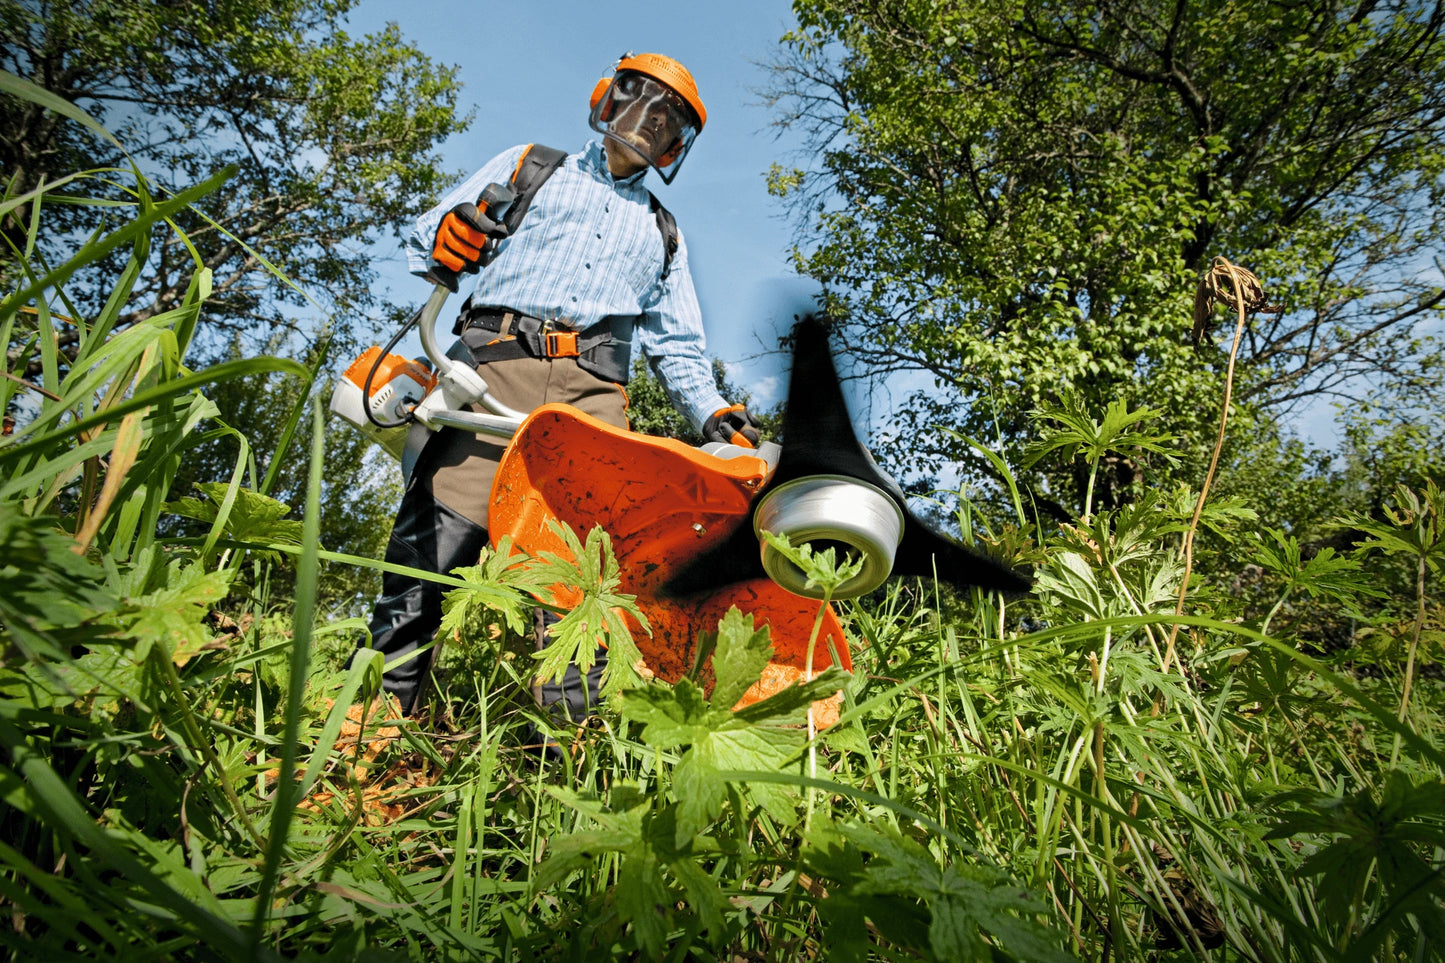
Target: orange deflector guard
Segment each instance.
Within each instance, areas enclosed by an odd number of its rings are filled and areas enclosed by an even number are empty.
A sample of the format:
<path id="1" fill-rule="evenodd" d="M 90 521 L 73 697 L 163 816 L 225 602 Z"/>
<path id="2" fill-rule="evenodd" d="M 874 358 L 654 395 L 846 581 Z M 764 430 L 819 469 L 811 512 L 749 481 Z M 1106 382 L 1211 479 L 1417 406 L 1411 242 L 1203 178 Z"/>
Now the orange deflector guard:
<path id="1" fill-rule="evenodd" d="M 504 455 L 492 489 L 489 528 L 493 545 L 508 535 L 518 549 L 534 556 L 547 550 L 567 557 L 567 548 L 547 527 L 548 517 L 568 523 L 582 539 L 594 524 L 603 526 L 611 538 L 624 592 L 634 595 L 653 632 L 650 637 L 635 623 L 629 625 L 651 672 L 671 683 L 686 673 L 693 663 L 699 631 L 716 631 L 722 616 L 734 605 L 769 627 L 774 655 L 761 680 L 744 695 L 739 706 L 756 702 L 805 677 L 808 643 L 820 603 L 791 594 L 764 577 L 732 584 L 679 599 L 663 593 L 663 585 L 680 567 L 750 523 L 751 502 L 767 480 L 768 464 L 757 457 L 719 458 L 674 440 L 642 435 L 607 425 L 569 406 L 551 404 L 537 409 L 526 419 Z M 843 669 L 851 669 L 850 651 L 832 606 L 826 608 L 812 660 L 814 676 L 832 664 L 835 651 Z M 815 720 L 822 727 L 838 717 L 838 697 L 815 703 Z M 581 599 L 562 588 L 555 601 L 564 607 Z"/>

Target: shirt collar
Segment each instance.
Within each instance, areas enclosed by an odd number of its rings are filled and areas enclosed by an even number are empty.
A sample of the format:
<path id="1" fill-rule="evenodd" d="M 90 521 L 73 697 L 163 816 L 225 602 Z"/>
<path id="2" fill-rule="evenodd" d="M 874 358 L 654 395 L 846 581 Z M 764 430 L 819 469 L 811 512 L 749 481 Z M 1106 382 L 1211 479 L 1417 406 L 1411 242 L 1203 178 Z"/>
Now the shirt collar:
<path id="1" fill-rule="evenodd" d="M 602 175 L 604 180 L 623 186 L 640 186 L 649 168 L 644 167 L 638 172 L 623 179 L 615 179 L 607 165 L 603 144 L 596 140 L 589 140 L 581 153 L 581 166 L 595 175 Z"/>

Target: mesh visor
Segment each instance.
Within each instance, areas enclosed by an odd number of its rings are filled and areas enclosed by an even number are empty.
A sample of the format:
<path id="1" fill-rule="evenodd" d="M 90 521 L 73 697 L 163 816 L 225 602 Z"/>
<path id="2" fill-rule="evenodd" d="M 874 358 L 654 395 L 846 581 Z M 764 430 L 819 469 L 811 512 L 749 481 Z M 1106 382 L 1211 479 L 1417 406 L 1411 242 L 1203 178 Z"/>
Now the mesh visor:
<path id="1" fill-rule="evenodd" d="M 611 84 L 590 114 L 590 126 L 615 145 L 620 145 L 639 156 L 659 173 L 665 183 L 671 182 L 698 133 L 700 126 L 695 113 L 681 96 L 658 80 L 637 71 L 622 70 L 615 75 Z"/>

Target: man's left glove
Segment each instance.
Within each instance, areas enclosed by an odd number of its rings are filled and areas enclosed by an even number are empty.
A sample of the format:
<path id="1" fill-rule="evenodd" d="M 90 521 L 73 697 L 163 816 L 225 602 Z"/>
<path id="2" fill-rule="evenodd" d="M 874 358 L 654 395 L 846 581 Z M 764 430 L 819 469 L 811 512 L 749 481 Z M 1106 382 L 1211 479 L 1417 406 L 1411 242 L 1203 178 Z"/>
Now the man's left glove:
<path id="1" fill-rule="evenodd" d="M 726 408 L 720 409 L 712 414 L 703 425 L 702 433 L 706 441 L 737 445 L 741 447 L 756 447 L 760 441 L 760 432 L 743 404 L 736 404 Z"/>
<path id="2" fill-rule="evenodd" d="M 455 206 L 443 217 L 437 232 L 432 253 L 433 263 L 431 274 L 435 280 L 446 285 L 454 294 L 458 289 L 458 278 L 461 273 L 476 273 L 481 267 L 484 248 L 490 240 L 506 238 L 510 232 L 505 224 L 497 221 L 474 204 L 463 203 Z"/>

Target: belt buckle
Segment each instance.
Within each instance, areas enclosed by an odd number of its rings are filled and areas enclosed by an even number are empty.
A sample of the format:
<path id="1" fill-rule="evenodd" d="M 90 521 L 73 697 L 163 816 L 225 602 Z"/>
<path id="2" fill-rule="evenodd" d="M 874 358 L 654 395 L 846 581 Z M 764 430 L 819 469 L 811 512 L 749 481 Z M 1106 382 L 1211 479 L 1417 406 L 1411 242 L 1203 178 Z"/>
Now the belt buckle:
<path id="1" fill-rule="evenodd" d="M 544 353 L 548 358 L 563 357 L 577 357 L 579 353 L 577 340 L 578 332 L 570 330 L 556 330 L 551 327 L 553 322 L 544 322 L 542 332 Z"/>

